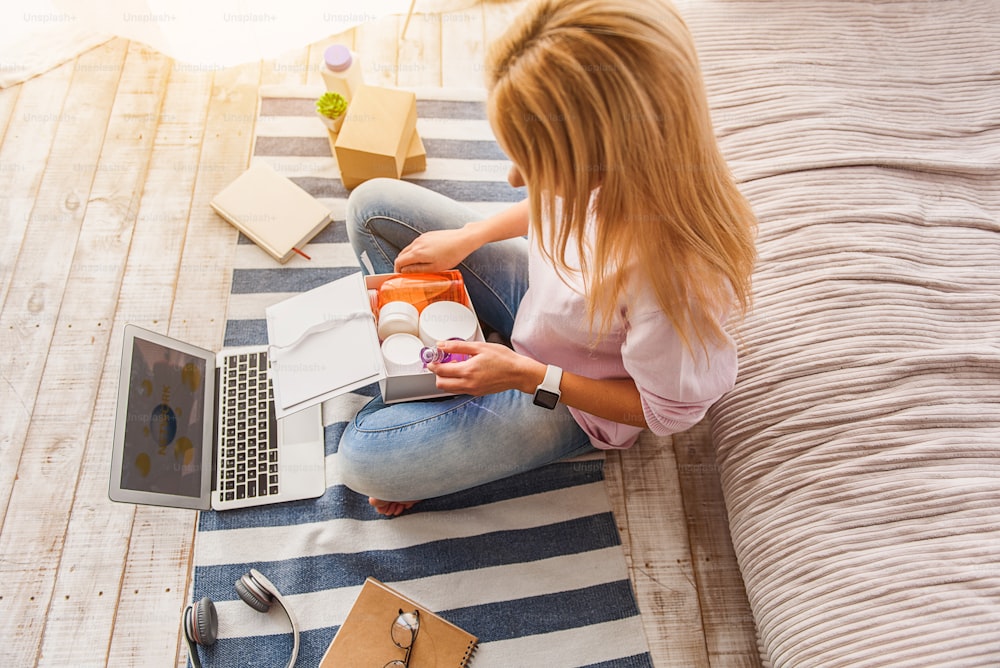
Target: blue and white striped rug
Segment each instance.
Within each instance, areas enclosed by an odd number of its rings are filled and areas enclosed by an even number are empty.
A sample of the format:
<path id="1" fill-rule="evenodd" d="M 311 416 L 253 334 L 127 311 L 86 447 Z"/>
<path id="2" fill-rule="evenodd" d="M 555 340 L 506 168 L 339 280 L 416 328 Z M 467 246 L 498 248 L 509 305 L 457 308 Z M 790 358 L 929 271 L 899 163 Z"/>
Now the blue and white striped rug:
<path id="1" fill-rule="evenodd" d="M 286 621 L 278 609 L 262 616 L 238 600 L 233 585 L 244 572 L 257 567 L 279 588 L 297 616 L 303 633 L 298 666 L 317 666 L 368 575 L 380 579 L 481 638 L 474 667 L 585 666 L 647 667 L 652 665 L 617 530 L 606 493 L 601 455 L 565 462 L 451 496 L 428 500 L 401 517 L 386 519 L 376 514 L 364 498 L 338 483 L 337 446 L 346 422 L 378 390 L 375 385 L 324 404 L 329 488 L 321 499 L 247 510 L 202 513 L 198 525 L 192 598 L 208 595 L 218 604 L 221 640 L 201 653 L 208 666 L 284 665 L 292 644 Z M 346 200 L 323 128 L 311 110 L 317 91 L 300 89 L 263 90 L 252 161 L 265 161 L 331 207 L 335 221 L 305 249 L 313 260 L 296 257 L 281 267 L 246 239 L 239 240 L 224 342 L 229 346 L 266 343 L 264 309 L 271 303 L 358 270 L 342 225 Z M 485 116 L 481 94 L 420 91 L 418 128 L 428 151 L 428 170 L 408 178 L 489 213 L 523 197 L 505 182 L 509 164 L 495 143 Z M 387 661 L 395 656 L 387 637 Z"/>

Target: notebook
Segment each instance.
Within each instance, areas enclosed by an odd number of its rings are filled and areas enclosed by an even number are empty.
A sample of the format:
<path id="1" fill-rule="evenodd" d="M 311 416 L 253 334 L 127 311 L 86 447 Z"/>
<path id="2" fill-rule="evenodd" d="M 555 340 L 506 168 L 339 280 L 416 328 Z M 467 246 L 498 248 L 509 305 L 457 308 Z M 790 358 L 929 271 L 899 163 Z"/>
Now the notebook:
<path id="1" fill-rule="evenodd" d="M 318 497 L 326 492 L 324 429 L 319 405 L 280 419 L 276 419 L 265 347 L 231 348 L 218 354 L 130 324 L 125 326 L 118 394 L 109 496 L 114 501 L 207 510 L 223 510 Z"/>
<path id="2" fill-rule="evenodd" d="M 478 643 L 478 638 L 375 579 L 368 577 L 358 596 L 320 663 L 320 668 L 352 668 L 356 666 L 382 666 L 394 660 L 402 661 L 407 653 L 394 643 L 391 633 L 393 625 L 400 612 L 409 613 L 419 611 L 419 627 L 413 639 L 409 664 L 410 668 L 457 668 L 469 665 Z"/>
<path id="3" fill-rule="evenodd" d="M 258 163 L 253 165 L 213 198 L 210 204 L 217 213 L 281 263 L 285 263 L 297 252 L 305 256 L 300 249 L 330 222 L 330 210 L 306 191 L 265 163 Z"/>

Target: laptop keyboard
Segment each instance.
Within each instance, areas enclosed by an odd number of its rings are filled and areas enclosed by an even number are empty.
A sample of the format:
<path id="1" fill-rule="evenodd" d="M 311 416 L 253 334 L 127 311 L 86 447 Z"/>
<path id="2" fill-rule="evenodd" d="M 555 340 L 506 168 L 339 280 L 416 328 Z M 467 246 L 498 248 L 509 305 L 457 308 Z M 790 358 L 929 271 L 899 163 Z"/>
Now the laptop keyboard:
<path id="1" fill-rule="evenodd" d="M 231 501 L 279 494 L 278 472 L 277 424 L 273 406 L 271 385 L 269 381 L 266 351 L 231 354 L 224 358 L 221 373 L 221 392 L 219 448 L 219 490 L 222 501 Z"/>

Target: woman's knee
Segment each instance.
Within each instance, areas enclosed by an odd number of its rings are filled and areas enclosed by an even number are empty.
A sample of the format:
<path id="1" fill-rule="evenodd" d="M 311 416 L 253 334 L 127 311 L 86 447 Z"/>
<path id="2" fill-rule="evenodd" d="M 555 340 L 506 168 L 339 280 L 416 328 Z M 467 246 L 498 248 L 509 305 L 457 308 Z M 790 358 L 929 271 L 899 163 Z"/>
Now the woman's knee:
<path id="1" fill-rule="evenodd" d="M 379 215 L 378 211 L 384 211 L 386 203 L 392 201 L 390 190 L 393 184 L 399 182 L 393 179 L 383 178 L 378 178 L 364 182 L 352 190 L 348 198 L 346 212 L 346 228 L 349 240 L 356 248 L 359 235 L 368 233 L 367 227 L 372 217 Z"/>
<path id="2" fill-rule="evenodd" d="M 357 434 L 351 425 L 342 434 L 338 449 L 337 458 L 341 481 L 349 488 L 360 493 L 371 495 L 371 485 L 376 463 L 368 454 L 362 443 L 356 438 Z"/>

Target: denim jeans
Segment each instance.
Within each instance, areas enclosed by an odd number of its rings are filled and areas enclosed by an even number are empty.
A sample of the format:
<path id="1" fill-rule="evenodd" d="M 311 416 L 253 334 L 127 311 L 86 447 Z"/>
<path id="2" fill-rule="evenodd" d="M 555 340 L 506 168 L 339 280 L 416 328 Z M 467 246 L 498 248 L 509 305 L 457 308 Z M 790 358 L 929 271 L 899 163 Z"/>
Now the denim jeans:
<path id="1" fill-rule="evenodd" d="M 420 500 L 463 490 L 593 450 L 589 438 L 561 403 L 553 411 L 533 405 L 531 395 L 511 390 L 479 397 L 465 395 L 387 405 L 378 396 L 365 406 L 347 427 L 340 442 L 338 458 L 345 484 L 355 491 L 387 501 Z M 475 210 L 412 183 L 380 178 L 363 184 L 352 192 L 347 207 L 347 232 L 364 273 L 392 273 L 395 256 L 421 233 L 437 229 L 457 228 L 481 217 Z M 510 337 L 517 308 L 527 287 L 527 239 L 517 238 L 489 244 L 472 253 L 458 267 L 482 324 L 506 338 Z"/>

